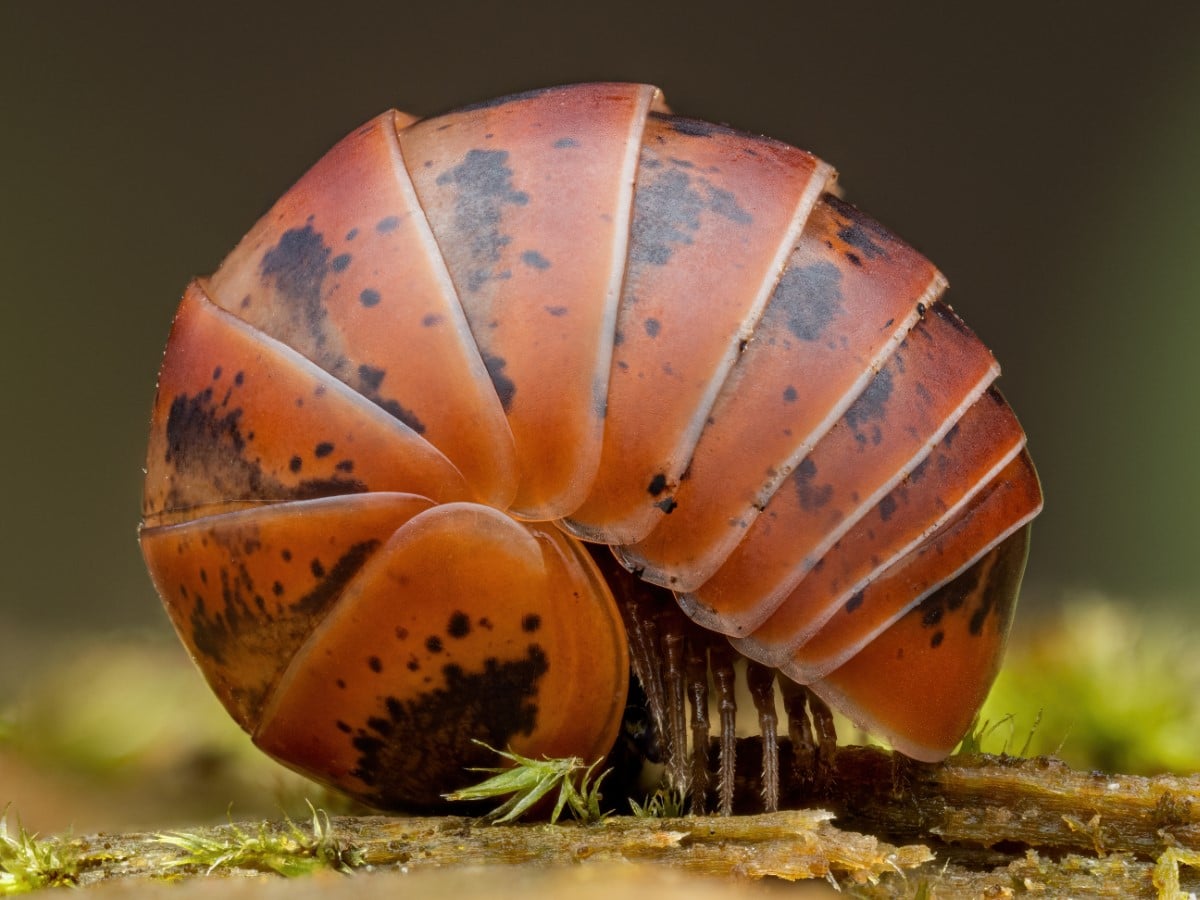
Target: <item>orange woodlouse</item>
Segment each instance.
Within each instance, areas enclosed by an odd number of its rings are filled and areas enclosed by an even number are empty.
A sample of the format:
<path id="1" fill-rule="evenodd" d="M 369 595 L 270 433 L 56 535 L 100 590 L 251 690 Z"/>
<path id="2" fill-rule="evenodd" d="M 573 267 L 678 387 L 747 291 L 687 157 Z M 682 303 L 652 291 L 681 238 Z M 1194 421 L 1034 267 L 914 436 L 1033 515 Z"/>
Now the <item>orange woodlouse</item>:
<path id="1" fill-rule="evenodd" d="M 470 738 L 530 755 L 598 757 L 610 751 L 620 730 L 632 663 L 663 733 L 676 779 L 707 780 L 706 674 L 710 667 L 722 698 L 723 782 L 732 776 L 729 645 L 750 660 L 750 686 L 773 748 L 775 669 L 791 714 L 799 683 L 911 757 L 933 761 L 952 750 L 980 706 L 999 666 L 1041 493 L 1018 421 L 992 384 L 999 371 L 990 353 L 940 298 L 945 280 L 922 256 L 829 191 L 834 172 L 807 151 L 670 113 L 652 86 L 596 83 L 528 92 L 421 121 L 390 110 L 343 139 L 260 220 L 213 275 L 188 286 L 172 328 L 154 401 L 140 542 L 174 626 L 227 710 L 266 753 L 377 807 L 430 807 L 488 757 Z M 665 587 L 699 629 L 676 624 Z M 689 765 L 683 697 L 694 699 Z M 769 807 L 778 761 L 765 750 Z"/>

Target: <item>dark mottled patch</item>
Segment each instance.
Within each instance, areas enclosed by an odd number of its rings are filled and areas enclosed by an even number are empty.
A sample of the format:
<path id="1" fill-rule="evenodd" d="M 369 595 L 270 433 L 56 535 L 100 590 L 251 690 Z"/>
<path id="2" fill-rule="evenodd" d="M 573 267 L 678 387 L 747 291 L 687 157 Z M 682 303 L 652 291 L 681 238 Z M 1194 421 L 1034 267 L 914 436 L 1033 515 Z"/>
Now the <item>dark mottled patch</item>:
<path id="1" fill-rule="evenodd" d="M 790 267 L 783 273 L 772 295 L 771 303 L 780 307 L 785 313 L 788 330 L 799 339 L 810 342 L 819 341 L 829 326 L 844 309 L 840 283 L 842 276 L 839 268 L 826 260 L 798 268 Z"/>
<path id="2" fill-rule="evenodd" d="M 533 613 L 529 613 L 522 618 L 521 625 L 523 631 L 527 633 L 533 633 L 539 630 L 542 624 L 540 615 Z"/>
<path id="3" fill-rule="evenodd" d="M 712 212 L 738 224 L 747 225 L 752 224 L 754 218 L 737 203 L 734 195 L 728 190 L 705 184 L 708 197 L 708 208 Z"/>
<path id="4" fill-rule="evenodd" d="M 492 747 L 508 747 L 516 735 L 531 735 L 538 721 L 538 683 L 549 667 L 543 649 L 530 644 L 524 657 L 505 661 L 489 657 L 479 671 L 468 671 L 452 663 L 442 667 L 445 685 L 404 700 L 388 696 L 381 704 L 380 715 L 370 717 L 350 738 L 359 755 L 353 775 L 370 788 L 369 803 L 382 808 L 417 808 L 442 806 L 442 793 L 478 780 L 478 775 L 466 769 L 494 764 L 494 754 L 472 742 L 478 741 Z"/>
<path id="5" fill-rule="evenodd" d="M 378 406 L 419 434 L 424 433 L 426 427 L 423 422 L 415 413 L 391 398 L 381 396 L 380 389 L 386 375 L 386 370 L 363 364 L 357 370 L 357 384 L 353 385 L 358 391 Z"/>
<path id="6" fill-rule="evenodd" d="M 400 217 L 393 215 L 381 219 L 375 226 L 377 232 L 381 234 L 385 234 L 396 230 L 400 224 Z"/>
<path id="7" fill-rule="evenodd" d="M 653 496 L 657 497 L 667 488 L 667 478 L 665 473 L 657 473 L 652 479 L 647 488 L 648 492 Z"/>
<path id="8" fill-rule="evenodd" d="M 307 499 L 366 491 L 366 485 L 360 481 L 336 477 L 325 479 L 306 479 L 295 485 L 285 485 L 264 472 L 259 457 L 248 458 L 246 440 L 240 431 L 241 407 L 226 408 L 214 401 L 212 389 L 206 389 L 195 395 L 179 394 L 173 398 L 167 415 L 165 461 L 176 470 L 163 506 L 168 510 L 179 511 L 210 502 L 215 497 L 226 500 L 248 499 L 265 500 Z"/>
<path id="9" fill-rule="evenodd" d="M 346 270 L 352 262 L 352 255 L 348 253 L 344 253 L 336 256 L 330 261 L 330 268 L 336 273 L 340 273 Z"/>
<path id="10" fill-rule="evenodd" d="M 661 328 L 661 324 L 659 320 L 655 318 L 647 318 L 644 322 L 644 328 L 647 335 L 651 338 L 656 338 L 660 332 Z"/>
<path id="11" fill-rule="evenodd" d="M 865 594 L 863 590 L 859 590 L 845 603 L 844 608 L 847 613 L 852 613 L 859 609 L 863 603 Z"/>
<path id="12" fill-rule="evenodd" d="M 364 364 L 359 366 L 358 372 L 359 380 L 359 386 L 366 391 L 374 393 L 378 391 L 383 381 L 386 374 L 386 370 Z"/>
<path id="13" fill-rule="evenodd" d="M 851 251 L 846 251 L 845 256 L 850 263 L 855 266 L 861 268 L 863 264 L 859 255 Z"/>
<path id="14" fill-rule="evenodd" d="M 897 508 L 897 504 L 895 498 L 890 494 L 882 499 L 879 504 L 879 512 L 881 520 L 885 522 L 889 520 L 895 512 Z"/>
<path id="15" fill-rule="evenodd" d="M 687 245 L 692 243 L 692 234 L 699 230 L 703 203 L 701 196 L 692 186 L 690 176 L 676 167 L 655 173 L 654 177 L 641 180 L 636 191 L 629 257 L 635 264 L 664 265 L 669 261 L 675 245 Z"/>
<path id="16" fill-rule="evenodd" d="M 443 317 L 438 314 L 426 314 L 421 321 L 421 325 L 424 327 L 431 327 L 441 323 L 443 321 Z"/>
<path id="17" fill-rule="evenodd" d="M 644 172 L 636 191 L 629 254 L 630 261 L 641 264 L 666 265 L 676 246 L 691 244 L 695 233 L 700 230 L 702 213 L 708 212 L 744 225 L 753 222 L 752 216 L 738 204 L 733 194 L 713 185 L 704 178 L 690 174 L 680 161 L 672 160 L 671 165 L 658 169 L 647 166 L 649 151 L 643 151 L 642 166 L 654 174 L 650 177 Z"/>
<path id="18" fill-rule="evenodd" d="M 428 652 L 435 654 L 443 652 L 443 643 L 440 637 L 436 635 L 431 635 L 426 638 L 424 645 Z"/>
<path id="19" fill-rule="evenodd" d="M 381 301 L 381 296 L 378 290 L 367 288 L 361 291 L 359 295 L 360 303 L 367 308 L 372 308 L 378 305 Z"/>
<path id="20" fill-rule="evenodd" d="M 325 314 L 321 301 L 323 283 L 329 268 L 330 248 L 325 245 L 322 234 L 315 231 L 310 221 L 302 228 L 293 228 L 284 232 L 278 243 L 264 254 L 260 267 L 260 274 L 265 282 L 273 281 L 277 290 L 291 302 L 287 308 L 313 335 L 319 334 Z"/>
<path id="21" fill-rule="evenodd" d="M 811 458 L 805 457 L 795 469 L 792 477 L 797 493 L 798 500 L 802 508 L 807 511 L 814 511 L 826 505 L 832 497 L 834 485 L 827 483 L 819 485 L 815 483 L 817 475 L 817 469 Z"/>
<path id="22" fill-rule="evenodd" d="M 512 183 L 513 170 L 508 167 L 509 152 L 505 151 L 470 149 L 459 164 L 440 173 L 435 180 L 438 186 L 456 189 L 454 205 L 454 225 L 460 249 L 465 250 L 469 260 L 464 287 L 469 294 L 477 291 L 488 281 L 504 274 L 492 272 L 499 259 L 502 248 L 511 242 L 511 237 L 500 232 L 503 206 L 507 204 L 522 206 L 528 203 L 528 194 L 515 189 Z"/>
<path id="23" fill-rule="evenodd" d="M 569 137 L 557 139 L 552 145 L 554 149 L 563 149 L 576 148 L 580 146 L 578 141 Z"/>
<path id="24" fill-rule="evenodd" d="M 467 636 L 471 630 L 471 625 L 469 616 L 465 613 L 461 611 L 455 611 L 450 618 L 447 627 L 447 633 L 451 638 L 461 639 Z"/>
<path id="25" fill-rule="evenodd" d="M 883 368 L 879 370 L 861 394 L 847 410 L 844 416 L 844 420 L 849 428 L 854 431 L 856 440 L 861 446 L 868 443 L 879 444 L 882 439 L 882 431 L 878 424 L 886 418 L 887 406 L 893 390 L 893 380 L 890 367 L 896 363 L 894 359 Z"/>
<path id="26" fill-rule="evenodd" d="M 357 236 L 359 232 L 359 228 L 352 228 L 345 234 L 345 241 L 353 241 Z"/>
<path id="27" fill-rule="evenodd" d="M 522 253 L 520 259 L 526 265 L 538 270 L 544 270 L 551 267 L 550 261 L 540 253 L 534 250 L 527 250 Z"/>
<path id="28" fill-rule="evenodd" d="M 960 423 L 956 422 L 946 433 L 943 437 L 942 443 L 945 448 L 951 448 L 960 431 Z"/>
<path id="29" fill-rule="evenodd" d="M 505 413 L 510 410 L 516 388 L 515 384 L 503 371 L 507 364 L 505 359 L 483 352 L 482 356 L 485 367 L 494 386 Z"/>
<path id="30" fill-rule="evenodd" d="M 678 134 L 695 137 L 709 137 L 724 130 L 716 124 L 701 120 L 662 114 L 651 114 L 655 117 L 667 119 L 670 128 Z"/>
<path id="31" fill-rule="evenodd" d="M 221 665 L 248 658 L 274 659 L 281 647 L 297 647 L 378 546 L 378 541 L 363 542 L 348 549 L 326 578 L 278 615 L 269 615 L 256 590 L 245 560 L 245 548 L 232 541 L 220 540 L 227 550 L 230 565 L 222 567 L 220 574 L 221 606 L 210 610 L 203 597 L 198 596 L 190 618 L 190 629 L 196 652 Z M 238 685 L 234 694 L 252 709 L 267 685 Z M 277 596 L 282 593 L 282 587 L 277 581 L 273 587 Z M 213 540 L 221 539 L 214 532 Z"/>

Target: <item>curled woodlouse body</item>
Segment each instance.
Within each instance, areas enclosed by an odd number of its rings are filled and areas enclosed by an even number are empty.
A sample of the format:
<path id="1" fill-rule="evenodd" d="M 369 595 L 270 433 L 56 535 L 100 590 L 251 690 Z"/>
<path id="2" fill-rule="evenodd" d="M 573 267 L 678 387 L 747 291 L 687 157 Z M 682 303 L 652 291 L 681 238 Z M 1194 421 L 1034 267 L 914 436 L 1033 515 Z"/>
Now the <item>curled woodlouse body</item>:
<path id="1" fill-rule="evenodd" d="M 707 674 L 717 686 L 724 743 L 732 754 L 732 659 L 741 653 L 763 727 L 773 734 L 776 671 L 788 714 L 801 718 L 809 690 L 912 757 L 936 760 L 953 749 L 981 704 L 1000 663 L 1041 493 L 1020 426 L 993 384 L 999 370 L 991 355 L 940 297 L 945 281 L 927 261 L 877 223 L 829 193 L 833 170 L 808 153 L 769 139 L 670 114 L 654 87 L 597 83 L 530 92 L 423 120 L 388 111 L 342 140 L 259 221 L 213 275 L 188 286 L 171 331 L 153 411 L 140 544 L 174 625 L 222 703 L 262 749 L 291 766 L 379 807 L 432 807 L 489 759 L 473 740 L 531 755 L 601 757 L 617 742 L 632 663 L 663 736 L 676 780 L 708 784 Z"/>

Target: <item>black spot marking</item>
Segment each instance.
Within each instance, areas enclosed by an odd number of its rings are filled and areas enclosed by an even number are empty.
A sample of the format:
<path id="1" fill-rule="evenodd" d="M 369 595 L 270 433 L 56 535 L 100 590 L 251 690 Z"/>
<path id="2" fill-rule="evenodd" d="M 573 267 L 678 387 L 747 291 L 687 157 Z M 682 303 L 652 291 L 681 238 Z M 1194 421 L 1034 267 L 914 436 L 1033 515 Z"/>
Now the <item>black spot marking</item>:
<path id="1" fill-rule="evenodd" d="M 442 320 L 442 316 L 435 314 L 426 314 L 421 321 L 422 327 L 431 327 L 435 325 L 440 324 Z"/>
<path id="2" fill-rule="evenodd" d="M 557 140 L 552 145 L 554 149 L 561 149 L 576 148 L 580 146 L 578 141 L 569 137 L 565 137 Z"/>
<path id="3" fill-rule="evenodd" d="M 523 631 L 527 633 L 533 633 L 539 630 L 542 624 L 540 615 L 533 613 L 529 613 L 522 618 L 521 625 Z"/>
<path id="4" fill-rule="evenodd" d="M 792 477 L 796 488 L 798 500 L 802 508 L 808 511 L 814 511 L 826 505 L 832 497 L 833 491 L 832 484 L 815 485 L 815 481 L 817 474 L 815 463 L 807 456 L 795 469 Z"/>
<path id="5" fill-rule="evenodd" d="M 331 260 L 330 267 L 336 273 L 340 273 L 346 270 L 349 266 L 352 260 L 352 254 L 344 253 L 336 256 Z"/>
<path id="6" fill-rule="evenodd" d="M 653 496 L 657 497 L 667 488 L 667 479 L 665 473 L 658 473 L 652 479 L 647 488 L 648 492 Z"/>
<path id="7" fill-rule="evenodd" d="M 346 473 L 348 474 L 352 472 L 354 468 L 354 464 L 353 460 L 347 459 L 339 460 L 335 465 L 335 469 L 340 472 Z"/>
<path id="8" fill-rule="evenodd" d="M 656 338 L 660 332 L 661 324 L 657 318 L 647 318 L 644 322 L 644 328 L 647 335 L 651 338 Z"/>
<path id="9" fill-rule="evenodd" d="M 879 512 L 881 520 L 887 522 L 895 512 L 897 508 L 897 504 L 895 498 L 890 494 L 882 499 L 879 504 Z"/>
<path id="10" fill-rule="evenodd" d="M 289 470 L 294 473 L 298 473 L 302 467 L 302 459 L 298 456 L 292 456 L 289 462 Z"/>
<path id="11" fill-rule="evenodd" d="M 930 640 L 930 646 L 936 649 L 941 645 L 944 639 L 945 635 L 944 631 L 938 629 L 932 636 Z"/>
<path id="12" fill-rule="evenodd" d="M 377 656 L 369 656 L 367 663 L 370 670 L 377 674 L 382 672 L 383 667 L 381 659 Z"/>
<path id="13" fill-rule="evenodd" d="M 492 765 L 492 753 L 471 742 L 475 740 L 493 747 L 509 747 L 515 735 L 531 735 L 538 721 L 538 682 L 549 667 L 543 649 L 531 644 L 524 657 L 510 660 L 488 659 L 480 670 L 468 672 L 453 663 L 442 667 L 445 685 L 403 700 L 389 696 L 381 704 L 380 715 L 369 717 L 350 739 L 359 756 L 353 775 L 370 789 L 369 803 L 384 808 L 425 808 L 442 806 L 442 793 L 479 779 L 477 773 L 468 772 L 467 767 Z"/>
<path id="14" fill-rule="evenodd" d="M 503 358 L 482 352 L 483 361 L 505 412 L 510 410 L 516 388 L 515 384 L 503 371 L 506 366 L 506 362 Z"/>
<path id="15" fill-rule="evenodd" d="M 324 577 L 326 573 L 323 566 L 318 559 L 314 558 L 310 564 L 310 570 L 315 578 L 320 579 Z"/>
<path id="16" fill-rule="evenodd" d="M 359 232 L 359 228 L 351 228 L 345 236 L 345 241 L 353 241 L 357 236 Z"/>
<path id="17" fill-rule="evenodd" d="M 844 608 L 847 613 L 852 613 L 861 607 L 864 600 L 864 590 L 859 590 L 845 604 Z"/>
<path id="18" fill-rule="evenodd" d="M 533 268 L 540 270 L 544 270 L 551 267 L 551 262 L 538 252 L 533 250 L 527 250 L 522 253 L 520 258 L 523 263 Z"/>
<path id="19" fill-rule="evenodd" d="M 790 385 L 783 390 L 783 397 L 784 401 L 789 403 L 794 402 L 798 399 L 798 394 L 796 388 Z"/>
<path id="20" fill-rule="evenodd" d="M 658 508 L 666 514 L 671 514 L 678 505 L 676 501 L 673 497 L 668 497 L 654 504 Z"/>
<path id="21" fill-rule="evenodd" d="M 377 232 L 381 234 L 385 234 L 396 230 L 400 224 L 400 217 L 396 216 L 389 216 L 380 220 L 375 227 Z"/>
<path id="22" fill-rule="evenodd" d="M 381 300 L 381 294 L 376 290 L 368 288 L 362 290 L 359 296 L 360 302 L 364 307 L 369 308 L 377 306 Z"/>
<path id="23" fill-rule="evenodd" d="M 435 635 L 428 636 L 424 643 L 425 648 L 431 653 L 435 654 L 443 652 L 444 647 L 441 638 Z"/>
<path id="24" fill-rule="evenodd" d="M 829 326 L 843 310 L 840 284 L 842 276 L 838 267 L 824 260 L 807 266 L 786 269 L 772 294 L 771 303 L 779 305 L 785 312 L 787 325 L 790 332 L 801 340 L 812 342 L 820 340 Z"/>
<path id="25" fill-rule="evenodd" d="M 319 459 L 331 455 L 334 449 L 334 444 L 327 442 L 319 442 L 314 449 L 314 456 Z"/>
<path id="26" fill-rule="evenodd" d="M 284 587 L 280 581 L 276 580 L 272 586 L 272 591 L 275 596 L 280 597 L 284 592 Z"/>
<path id="27" fill-rule="evenodd" d="M 457 639 L 461 639 L 467 636 L 471 630 L 471 623 L 468 615 L 461 611 L 456 611 L 450 617 L 447 628 L 447 632 L 449 636 Z"/>
<path id="28" fill-rule="evenodd" d="M 555 317 L 562 317 L 568 313 L 568 308 L 565 306 L 547 306 L 545 308 L 546 312 Z"/>

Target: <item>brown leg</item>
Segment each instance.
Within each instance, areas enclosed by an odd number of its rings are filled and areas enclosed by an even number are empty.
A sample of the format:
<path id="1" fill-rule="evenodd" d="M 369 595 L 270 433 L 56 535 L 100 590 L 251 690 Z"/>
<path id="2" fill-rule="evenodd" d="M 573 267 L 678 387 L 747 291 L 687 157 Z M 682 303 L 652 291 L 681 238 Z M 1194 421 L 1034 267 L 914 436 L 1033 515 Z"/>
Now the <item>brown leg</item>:
<path id="1" fill-rule="evenodd" d="M 736 716 L 735 677 L 733 663 L 734 650 L 723 641 L 716 641 L 710 648 L 710 662 L 717 698 L 720 721 L 720 741 L 718 785 L 719 799 L 718 809 L 721 815 L 731 815 L 735 783 L 736 757 Z"/>
<path id="2" fill-rule="evenodd" d="M 708 641 L 697 638 L 688 641 L 687 666 L 687 687 L 691 708 L 692 753 L 690 786 L 691 798 L 691 811 L 696 814 L 704 814 L 707 809 L 707 794 L 710 784 L 709 755 L 709 742 L 710 724 L 708 714 Z"/>
<path id="3" fill-rule="evenodd" d="M 752 661 L 747 661 L 747 684 L 759 718 L 759 728 L 762 739 L 762 793 L 765 811 L 774 813 L 779 807 L 779 765 L 778 720 L 775 705 L 775 694 L 774 687 L 776 670 Z"/>

